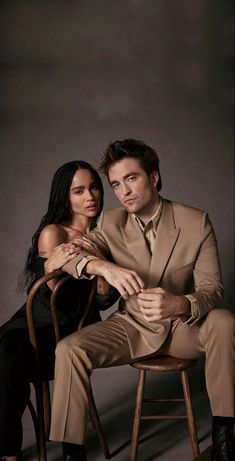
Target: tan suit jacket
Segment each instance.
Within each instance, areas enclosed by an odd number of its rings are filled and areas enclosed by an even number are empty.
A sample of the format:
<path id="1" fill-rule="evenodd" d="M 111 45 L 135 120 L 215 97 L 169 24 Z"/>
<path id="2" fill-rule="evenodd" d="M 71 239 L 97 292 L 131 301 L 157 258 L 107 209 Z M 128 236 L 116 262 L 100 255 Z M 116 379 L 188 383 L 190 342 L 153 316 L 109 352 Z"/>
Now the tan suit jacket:
<path id="1" fill-rule="evenodd" d="M 161 217 L 158 225 L 153 253 L 151 254 L 141 231 L 135 220 L 122 206 L 103 212 L 97 227 L 88 235 L 99 247 L 107 259 L 122 267 L 136 271 L 145 283 L 146 287 L 160 287 L 176 295 L 192 295 L 192 316 L 188 323 L 197 323 L 210 310 L 220 305 L 223 295 L 216 241 L 211 223 L 206 213 L 197 209 L 163 199 L 163 207 Z M 137 303 L 136 296 L 131 296 L 126 302 L 120 298 L 119 310 L 112 315 L 124 326 L 129 342 L 132 358 L 150 354 L 159 349 L 170 331 L 172 319 L 150 322 L 145 321 Z M 83 252 L 79 256 L 65 265 L 62 269 L 78 278 L 77 265 L 87 253 Z"/>

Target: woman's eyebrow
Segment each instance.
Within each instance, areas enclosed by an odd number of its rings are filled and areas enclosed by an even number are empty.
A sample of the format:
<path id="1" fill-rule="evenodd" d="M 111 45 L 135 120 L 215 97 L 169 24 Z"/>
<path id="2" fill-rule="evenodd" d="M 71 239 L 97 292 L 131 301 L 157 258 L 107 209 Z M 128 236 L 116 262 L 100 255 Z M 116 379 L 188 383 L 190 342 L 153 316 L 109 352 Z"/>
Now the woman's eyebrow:
<path id="1" fill-rule="evenodd" d="M 70 190 L 80 189 L 78 190 L 83 190 L 87 187 L 83 185 L 78 185 L 80 186 L 75 186 Z M 89 185 L 88 187 L 91 188 L 89 187 L 93 187 L 93 186 L 98 184 L 97 181 L 92 181 Z"/>
<path id="2" fill-rule="evenodd" d="M 83 185 L 79 186 L 76 186 L 71 189 L 71 190 L 80 189 L 85 189 L 85 186 L 81 186 Z"/>

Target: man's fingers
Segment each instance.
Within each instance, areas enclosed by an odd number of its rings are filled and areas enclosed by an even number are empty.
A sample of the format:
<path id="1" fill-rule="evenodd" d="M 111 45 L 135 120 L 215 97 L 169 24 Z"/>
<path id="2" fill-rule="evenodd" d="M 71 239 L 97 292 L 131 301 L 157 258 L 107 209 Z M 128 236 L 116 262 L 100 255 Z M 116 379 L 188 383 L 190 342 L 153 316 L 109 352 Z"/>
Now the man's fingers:
<path id="1" fill-rule="evenodd" d="M 143 282 L 141 278 L 136 274 L 132 274 L 132 272 L 126 281 L 125 279 L 124 287 L 130 296 L 135 294 L 138 295 L 140 291 L 143 284 Z"/>
<path id="2" fill-rule="evenodd" d="M 136 279 L 132 276 L 131 277 L 123 278 L 116 283 L 116 287 L 121 295 L 125 300 L 128 299 L 129 296 L 136 295 L 139 293 L 140 289 L 140 285 Z"/>
<path id="3" fill-rule="evenodd" d="M 129 297 L 129 295 L 127 291 L 122 287 L 121 286 L 118 290 L 121 296 L 124 300 L 127 300 Z"/>
<path id="4" fill-rule="evenodd" d="M 140 276 L 135 272 L 130 272 L 129 275 L 129 281 L 135 290 L 135 294 L 140 293 L 140 290 L 144 287 L 144 283 Z"/>
<path id="5" fill-rule="evenodd" d="M 155 302 L 150 300 L 148 301 L 141 300 L 141 302 L 139 299 L 137 300 L 140 307 L 143 308 L 149 308 L 153 309 L 151 308 L 156 307 L 156 303 L 153 303 Z"/>
<path id="6" fill-rule="evenodd" d="M 156 314 L 156 310 L 154 310 L 154 313 L 152 308 L 140 306 L 140 308 L 141 312 L 147 315 L 152 315 Z"/>
<path id="7" fill-rule="evenodd" d="M 126 281 L 123 287 L 125 292 L 126 292 L 129 296 L 137 294 L 139 291 L 139 289 L 138 284 L 132 283 L 134 282 Z"/>
<path id="8" fill-rule="evenodd" d="M 136 279 L 140 288 L 140 289 L 144 289 L 145 284 L 144 283 L 144 282 L 138 274 L 134 274 L 136 275 Z"/>
<path id="9" fill-rule="evenodd" d="M 165 295 L 163 290 L 161 289 L 155 289 L 160 291 L 151 291 L 152 289 L 147 290 L 143 289 L 141 289 L 141 291 L 138 296 L 139 299 L 146 300 L 152 300 L 163 299 Z"/>
<path id="10" fill-rule="evenodd" d="M 149 293 L 144 293 L 140 292 L 138 295 L 138 301 L 155 301 L 161 296 L 163 295 L 158 295 L 150 293 L 148 294 Z"/>

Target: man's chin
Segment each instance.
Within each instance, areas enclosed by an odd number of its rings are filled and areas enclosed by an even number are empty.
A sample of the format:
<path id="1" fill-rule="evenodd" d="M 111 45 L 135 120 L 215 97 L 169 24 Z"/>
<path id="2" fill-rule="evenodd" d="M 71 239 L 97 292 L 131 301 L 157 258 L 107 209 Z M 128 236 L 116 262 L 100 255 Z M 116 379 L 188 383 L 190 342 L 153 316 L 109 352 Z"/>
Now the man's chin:
<path id="1" fill-rule="evenodd" d="M 124 204 L 125 209 L 130 213 L 134 213 L 138 212 L 138 207 L 136 205 L 132 204 L 133 205 L 129 204 L 129 206 L 127 203 L 125 206 Z"/>

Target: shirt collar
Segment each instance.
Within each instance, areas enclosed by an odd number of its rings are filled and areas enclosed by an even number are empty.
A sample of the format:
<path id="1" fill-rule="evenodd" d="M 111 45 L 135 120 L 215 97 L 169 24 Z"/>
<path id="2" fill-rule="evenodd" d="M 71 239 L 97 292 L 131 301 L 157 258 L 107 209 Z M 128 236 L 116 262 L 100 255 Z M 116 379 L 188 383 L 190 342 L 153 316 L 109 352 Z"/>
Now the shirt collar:
<path id="1" fill-rule="evenodd" d="M 146 224 L 143 223 L 137 215 L 133 213 L 132 215 L 134 219 L 137 223 L 141 230 L 144 231 L 151 223 L 154 228 L 157 226 L 161 215 L 162 210 L 163 202 L 162 198 L 159 195 L 159 203 L 157 208 L 153 215 L 151 217 Z"/>

